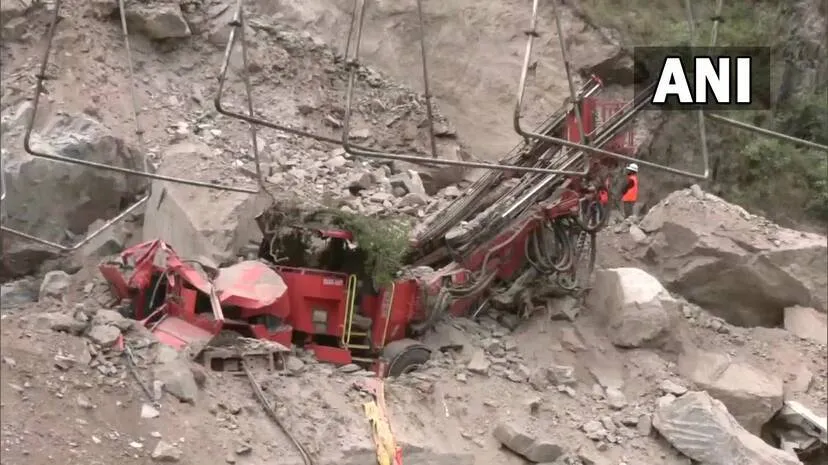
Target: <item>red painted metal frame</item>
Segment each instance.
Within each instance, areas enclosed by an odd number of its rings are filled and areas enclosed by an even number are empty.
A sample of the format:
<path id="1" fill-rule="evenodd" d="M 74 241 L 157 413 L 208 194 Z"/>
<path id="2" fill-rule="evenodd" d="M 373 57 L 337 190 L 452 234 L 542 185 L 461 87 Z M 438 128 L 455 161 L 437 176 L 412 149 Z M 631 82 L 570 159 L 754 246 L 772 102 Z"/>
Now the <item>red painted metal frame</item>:
<path id="1" fill-rule="evenodd" d="M 598 156 L 590 159 L 590 169 L 585 177 L 569 176 L 562 185 L 564 190 L 560 197 L 535 206 L 532 214 L 516 221 L 491 240 L 479 246 L 460 263 L 453 262 L 435 273 L 426 286 L 429 296 L 434 297 L 440 292 L 447 278 L 451 284 L 461 284 L 467 281 L 471 275 L 488 275 L 493 272 L 499 280 L 513 279 L 525 267 L 524 246 L 530 235 L 545 222 L 577 215 L 582 200 L 590 201 L 597 200 L 600 191 L 607 184 L 611 170 L 618 166 L 618 159 Z M 604 101 L 591 97 L 583 100 L 581 108 L 584 133 L 588 137 L 598 128 L 595 116 L 605 122 L 628 103 Z M 624 153 L 635 153 L 634 131 L 628 128 L 603 145 Z M 487 289 L 483 288 L 478 291 L 458 299 L 451 304 L 448 312 L 457 316 L 467 314 Z M 566 137 L 571 141 L 582 142 L 574 111 L 567 114 Z M 416 308 L 412 314 L 426 314 L 425 309 Z M 601 187 L 597 190 L 590 188 L 590 184 Z M 420 306 L 426 302 L 417 302 Z"/>
<path id="2" fill-rule="evenodd" d="M 340 339 L 346 330 L 344 326 L 348 309 L 348 275 L 329 271 L 281 266 L 270 266 L 284 281 L 287 291 L 269 304 L 254 301 L 254 293 L 244 292 L 244 284 L 222 292 L 215 300 L 233 308 L 239 318 L 247 321 L 256 316 L 271 315 L 283 323 L 273 331 L 262 324 L 249 324 L 196 312 L 196 298 L 199 293 L 208 295 L 215 291 L 213 284 L 193 267 L 179 259 L 168 245 L 156 240 L 143 243 L 127 250 L 121 256 L 122 263 L 104 263 L 99 268 L 119 299 L 132 298 L 137 318 L 156 328 L 156 333 L 163 342 L 176 346 L 215 335 L 222 329 L 244 327 L 255 337 L 275 341 L 290 348 L 295 331 L 311 336 L 308 346 L 319 360 L 340 364 L 352 363 L 353 357 L 347 348 L 325 345 L 312 337 L 322 335 Z M 578 214 L 581 200 L 593 200 L 598 194 L 590 185 L 604 185 L 609 169 L 617 166 L 617 159 L 593 157 L 586 178 L 572 176 L 564 180 L 562 196 L 534 207 L 534 212 L 516 221 L 487 243 L 480 246 L 461 263 L 453 263 L 439 270 L 423 282 L 413 279 L 399 280 L 376 295 L 370 293 L 360 296 L 359 313 L 372 321 L 369 353 L 377 355 L 386 344 L 406 337 L 408 327 L 420 315 L 427 314 L 424 308 L 431 300 L 422 298 L 421 286 L 425 286 L 429 295 L 435 296 L 445 286 L 455 286 L 468 283 L 472 276 L 495 274 L 497 279 L 508 280 L 514 278 L 525 266 L 524 247 L 530 234 L 544 222 Z M 597 127 L 594 115 L 605 121 L 625 103 L 603 102 L 589 97 L 583 101 L 584 131 L 589 136 Z M 147 309 L 154 277 L 159 275 L 166 281 L 166 301 L 150 315 L 144 315 L 143 308 Z M 483 286 L 479 291 L 456 300 L 448 310 L 455 315 L 464 315 L 487 289 Z M 632 131 L 625 131 L 608 143 L 615 148 L 630 151 L 634 148 Z M 323 237 L 353 240 L 350 231 L 313 229 Z M 565 133 L 570 140 L 581 141 L 574 116 L 570 113 Z M 324 321 L 313 321 L 320 311 L 324 313 Z M 122 265 L 130 265 L 131 272 L 127 278 Z M 163 263 L 158 263 L 159 252 L 166 255 Z M 384 308 L 384 303 L 391 301 L 390 308 Z M 254 270 L 258 276 L 264 270 Z"/>

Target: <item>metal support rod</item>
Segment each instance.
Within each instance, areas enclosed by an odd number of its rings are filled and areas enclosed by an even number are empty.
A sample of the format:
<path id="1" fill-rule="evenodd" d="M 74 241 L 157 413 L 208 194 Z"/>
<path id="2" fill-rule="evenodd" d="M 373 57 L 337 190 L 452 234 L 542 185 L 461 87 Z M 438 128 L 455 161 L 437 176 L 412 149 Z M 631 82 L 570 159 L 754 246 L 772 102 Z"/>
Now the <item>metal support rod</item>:
<path id="1" fill-rule="evenodd" d="M 795 137 L 749 124 L 736 120 L 724 117 L 720 115 L 707 113 L 705 116 L 712 120 L 720 122 L 742 129 L 755 132 L 764 136 L 770 137 L 815 149 L 828 152 L 828 146 L 811 141 Z"/>
<path id="2" fill-rule="evenodd" d="M 42 244 L 59 250 L 63 252 L 72 252 L 84 246 L 104 231 L 123 219 L 148 201 L 151 194 L 147 193 L 123 211 L 87 235 L 72 246 L 67 246 L 51 241 L 8 227 L 0 226 L 0 230 L 4 232 L 20 238 Z M 135 92 L 135 79 L 133 62 L 128 34 L 124 4 L 124 0 L 119 0 L 120 17 L 128 65 L 130 84 L 133 119 L 140 149 L 144 149 L 143 134 L 140 123 L 140 111 Z M 28 123 L 24 140 L 24 146 L 28 145 L 27 139 L 30 137 L 39 103 L 39 98 L 45 78 L 45 73 L 57 23 L 61 1 L 56 0 L 54 16 L 48 32 L 48 40 L 37 82 L 32 114 Z M 0 156 L 0 180 L 3 184 L 1 200 L 6 198 L 5 177 L 5 172 L 2 165 L 2 159 Z M 144 162 L 144 173 L 149 173 L 149 164 L 145 157 Z"/>
<path id="3" fill-rule="evenodd" d="M 429 77 L 427 62 L 426 31 L 422 5 L 422 0 L 416 0 L 419 21 L 421 57 L 422 65 L 423 83 L 429 133 L 429 138 L 432 155 L 432 158 L 437 158 L 438 154 L 434 129 L 433 117 L 432 96 L 430 92 Z"/>
<path id="4" fill-rule="evenodd" d="M 80 165 L 103 170 L 116 172 L 176 183 L 243 193 L 256 193 L 260 191 L 243 188 L 155 174 L 149 171 L 149 162 L 144 158 L 144 171 L 130 169 L 36 151 L 31 147 L 31 137 L 40 102 L 40 96 L 45 90 L 44 82 L 47 78 L 46 74 L 57 25 L 60 18 L 60 8 L 63 0 L 55 0 L 53 15 L 47 34 L 47 41 L 36 79 L 35 92 L 33 98 L 33 109 L 28 121 L 24 138 L 24 149 L 33 156 L 46 159 Z M 148 201 L 151 193 L 148 192 L 129 207 L 70 247 L 4 226 L 0 227 L 2 231 L 25 240 L 33 241 L 64 252 L 71 252 L 77 250 L 88 243 L 107 229 L 123 219 Z M 126 16 L 124 0 L 119 0 L 118 4 L 130 79 L 130 93 L 132 112 L 139 149 L 144 150 L 143 133 L 140 123 L 140 107 L 137 100 L 135 74 Z M 254 156 L 260 187 L 264 185 L 261 175 L 258 153 L 254 144 Z M 5 198 L 5 182 L 3 188 L 3 198 Z"/>
<path id="5" fill-rule="evenodd" d="M 255 116 L 255 112 L 249 106 L 247 115 L 226 109 L 223 100 L 225 86 L 230 66 L 231 57 L 237 41 L 241 41 L 242 55 L 247 56 L 247 45 L 244 35 L 245 17 L 243 13 L 243 0 L 237 0 L 237 5 L 234 17 L 230 24 L 232 28 L 228 40 L 218 78 L 218 89 L 214 99 L 214 106 L 219 113 L 226 116 L 244 121 L 252 125 L 259 126 L 335 145 L 339 145 L 339 139 L 289 127 L 277 122 L 272 122 Z"/>
<path id="6" fill-rule="evenodd" d="M 6 196 L 5 171 L 4 172 L 3 158 L 2 153 L 0 153 L 0 201 L 5 200 Z"/>
<path id="7" fill-rule="evenodd" d="M 709 161 L 704 150 L 703 157 L 704 170 L 701 174 L 669 167 L 659 164 L 642 160 L 629 156 L 595 147 L 569 141 L 564 139 L 527 131 L 522 128 L 520 123 L 523 100 L 525 92 L 526 79 L 531 51 L 534 42 L 534 38 L 538 35 L 537 30 L 538 6 L 539 0 L 533 0 L 532 14 L 530 29 L 527 33 L 527 53 L 524 60 L 523 70 L 521 74 L 521 81 L 519 85 L 518 96 L 513 119 L 516 132 L 523 136 L 528 138 L 544 140 L 580 150 L 588 154 L 596 154 L 626 161 L 635 162 L 641 165 L 676 174 L 699 179 L 706 179 L 709 174 Z M 632 106 L 630 111 L 637 112 L 644 105 Z M 558 39 L 564 41 L 563 36 Z"/>
<path id="8" fill-rule="evenodd" d="M 704 180 L 708 179 L 709 175 L 709 155 L 707 135 L 703 109 L 697 110 L 697 118 L 700 142 L 704 164 Z M 696 43 L 695 20 L 690 0 L 684 0 L 690 37 L 689 44 L 691 49 L 695 47 Z M 710 47 L 715 47 L 717 42 L 719 21 L 721 15 L 723 0 L 718 0 L 712 29 Z"/>
<path id="9" fill-rule="evenodd" d="M 552 1 L 553 14 L 558 35 L 565 72 L 567 78 L 568 86 L 570 94 L 570 98 L 573 103 L 573 109 L 576 119 L 576 123 L 579 131 L 580 141 L 586 145 L 590 142 L 587 140 L 582 119 L 581 106 L 581 100 L 576 92 L 572 76 L 571 65 L 567 45 L 563 39 L 564 34 L 557 8 L 557 1 Z M 531 30 L 535 30 L 534 26 Z"/>
<path id="10" fill-rule="evenodd" d="M 349 141 L 350 137 L 350 124 L 352 103 L 357 71 L 360 65 L 360 54 L 364 25 L 364 20 L 367 9 L 368 0 L 354 0 L 349 31 L 347 37 L 344 55 L 348 74 L 348 87 L 346 93 L 346 106 L 343 124 L 342 144 L 346 151 L 354 155 L 371 156 L 375 157 L 384 153 L 376 150 L 362 150 L 353 148 Z M 427 118 L 430 134 L 430 141 L 432 149 L 432 160 L 438 157 L 433 127 L 433 118 L 431 106 L 431 98 L 429 91 L 426 56 L 425 27 L 422 9 L 421 0 L 417 0 L 418 15 L 420 32 L 420 43 L 423 72 L 423 81 L 426 94 L 427 110 Z"/>
<path id="11" fill-rule="evenodd" d="M 232 23 L 232 28 L 225 51 L 223 63 L 218 78 L 218 89 L 214 99 L 214 106 L 220 114 L 247 122 L 251 124 L 298 136 L 312 139 L 338 146 L 342 146 L 342 139 L 317 134 L 294 128 L 251 115 L 235 112 L 226 108 L 223 101 L 225 85 L 232 51 L 240 35 L 236 33 L 244 22 L 244 17 L 240 12 L 243 4 L 242 0 L 238 0 L 236 14 Z M 367 147 L 349 143 L 348 148 L 369 153 L 366 157 L 405 161 L 425 165 L 434 165 L 457 166 L 517 172 L 534 172 L 547 173 L 551 170 L 525 167 L 515 165 L 465 161 L 459 160 L 444 160 L 418 156 L 373 152 Z M 246 44 L 242 42 L 242 48 Z"/>
<path id="12" fill-rule="evenodd" d="M 31 136 L 37 113 L 41 93 L 45 90 L 44 82 L 47 78 L 46 74 L 51 49 L 59 16 L 62 0 L 55 0 L 52 20 L 47 37 L 47 44 L 37 77 L 33 101 L 33 111 L 31 112 L 24 137 L 24 148 L 26 152 L 35 157 L 84 166 L 102 170 L 126 174 L 175 183 L 227 191 L 258 194 L 258 190 L 227 185 L 200 181 L 151 173 L 84 160 L 58 155 L 51 154 L 34 150 L 31 145 Z M 123 14 L 123 0 L 119 0 L 119 5 Z"/>
<path id="13" fill-rule="evenodd" d="M 343 122 L 343 135 L 339 142 L 346 152 L 352 155 L 380 159 L 405 161 L 425 165 L 439 165 L 489 169 L 516 172 L 557 173 L 557 171 L 548 169 L 506 164 L 437 159 L 420 156 L 398 154 L 382 152 L 352 144 L 349 139 L 351 110 L 357 71 L 365 8 L 366 4 L 364 0 L 354 0 L 351 22 L 345 51 L 346 63 L 349 73 L 345 101 L 345 116 Z M 351 52 L 353 41 L 353 58 L 348 58 Z"/>
<path id="14" fill-rule="evenodd" d="M 249 69 L 249 57 L 245 32 L 245 28 L 241 26 L 240 33 L 242 48 L 242 65 L 244 70 L 242 74 L 244 83 L 248 110 L 248 115 L 252 117 L 255 116 L 252 86 Z M 260 162 L 260 154 L 258 144 L 257 129 L 256 125 L 248 123 L 251 137 L 251 146 L 254 158 L 256 161 L 255 165 L 256 173 L 260 191 L 268 193 L 275 203 L 275 198 L 265 183 Z M 238 24 L 244 24 L 244 17 L 241 2 L 244 0 L 239 0 L 237 14 L 239 18 Z"/>

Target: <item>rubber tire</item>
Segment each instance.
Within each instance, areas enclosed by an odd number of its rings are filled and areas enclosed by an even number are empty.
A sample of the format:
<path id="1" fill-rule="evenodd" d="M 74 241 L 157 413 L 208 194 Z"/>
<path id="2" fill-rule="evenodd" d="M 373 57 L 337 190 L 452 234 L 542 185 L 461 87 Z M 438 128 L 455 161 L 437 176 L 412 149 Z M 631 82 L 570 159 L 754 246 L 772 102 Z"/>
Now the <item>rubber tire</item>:
<path id="1" fill-rule="evenodd" d="M 387 344 L 383 350 L 381 356 L 386 362 L 385 376 L 392 376 L 396 377 L 409 372 L 413 371 L 418 367 L 424 365 L 430 358 L 431 354 L 431 350 L 421 343 L 411 339 L 401 339 Z"/>

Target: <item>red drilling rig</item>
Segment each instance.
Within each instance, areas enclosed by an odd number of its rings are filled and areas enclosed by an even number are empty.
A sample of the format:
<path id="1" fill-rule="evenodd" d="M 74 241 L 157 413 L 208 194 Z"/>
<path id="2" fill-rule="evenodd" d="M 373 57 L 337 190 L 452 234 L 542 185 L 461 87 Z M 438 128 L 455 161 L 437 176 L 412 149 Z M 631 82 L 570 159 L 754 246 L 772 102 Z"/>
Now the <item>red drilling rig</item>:
<path id="1" fill-rule="evenodd" d="M 287 347 L 299 344 L 312 351 L 319 360 L 340 364 L 381 362 L 377 368 L 389 375 L 400 375 L 428 361 L 430 351 L 415 339 L 446 315 L 474 315 L 492 302 L 514 294 L 514 286 L 524 286 L 540 277 L 565 292 L 577 292 L 586 285 L 595 260 L 595 232 L 606 224 L 608 209 L 599 199 L 619 161 L 613 158 L 587 157 L 583 152 L 550 142 L 526 139 L 509 154 L 507 161 L 518 166 L 548 166 L 574 171 L 573 175 L 528 173 L 519 178 L 506 171 L 490 171 L 445 209 L 422 224 L 412 240 L 406 267 L 393 282 L 376 290 L 371 277 L 348 269 L 348 265 L 360 262 L 359 245 L 349 231 L 319 224 L 276 224 L 283 215 L 276 206 L 256 218 L 264 236 L 258 261 L 247 261 L 219 270 L 206 270 L 195 263 L 182 260 L 163 242 L 152 240 L 124 252 L 118 262 L 105 263 L 100 267 L 120 298 L 131 298 L 131 316 L 144 321 L 165 343 L 180 347 L 210 339 L 226 329 L 248 337 L 275 341 Z M 543 134 L 582 143 L 581 130 L 589 143 L 631 155 L 635 152 L 630 120 L 646 103 L 644 96 L 629 103 L 604 102 L 597 98 L 602 83 L 594 77 L 579 91 L 577 108 L 559 111 L 537 130 Z M 321 249 L 327 260 L 309 260 L 305 252 L 287 254 L 277 265 L 270 257 L 286 255 L 279 248 L 285 235 L 326 243 Z"/>

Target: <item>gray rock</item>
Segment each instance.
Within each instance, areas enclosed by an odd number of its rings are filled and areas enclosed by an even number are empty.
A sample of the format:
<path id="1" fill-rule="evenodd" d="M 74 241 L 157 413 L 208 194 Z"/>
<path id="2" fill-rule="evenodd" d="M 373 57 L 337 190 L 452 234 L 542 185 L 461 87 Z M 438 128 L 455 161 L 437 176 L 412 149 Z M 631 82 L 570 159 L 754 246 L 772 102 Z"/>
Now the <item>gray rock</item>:
<path id="1" fill-rule="evenodd" d="M 413 207 L 424 206 L 429 203 L 429 198 L 424 194 L 411 192 L 404 195 L 399 201 L 398 206 L 402 208 L 409 207 Z"/>
<path id="2" fill-rule="evenodd" d="M 348 189 L 354 194 L 359 192 L 363 190 L 370 189 L 374 184 L 374 179 L 370 172 L 362 172 L 356 174 L 352 176 L 348 183 Z"/>
<path id="3" fill-rule="evenodd" d="M 509 423 L 501 423 L 494 430 L 494 436 L 503 446 L 524 457 L 528 460 L 535 463 L 551 462 L 555 460 L 564 453 L 564 449 L 556 443 L 549 440 L 539 438 L 531 435 L 514 425 Z"/>
<path id="4" fill-rule="evenodd" d="M 164 391 L 172 395 L 181 401 L 190 403 L 195 402 L 198 394 L 198 388 L 193 371 L 190 367 L 190 363 L 169 347 L 160 346 L 156 359 L 157 365 L 154 370 L 155 380 L 161 382 Z"/>
<path id="5" fill-rule="evenodd" d="M 679 302 L 673 298 L 655 278 L 644 271 L 636 268 L 616 268 L 596 272 L 592 288 L 587 298 L 587 305 L 603 315 L 609 326 L 610 341 L 617 346 L 626 348 L 649 347 L 661 347 L 670 339 L 670 331 L 679 315 Z"/>
<path id="6" fill-rule="evenodd" d="M 471 359 L 468 364 L 467 367 L 468 370 L 474 373 L 484 375 L 488 374 L 490 363 L 486 355 L 484 350 L 478 348 L 472 355 Z"/>
<path id="7" fill-rule="evenodd" d="M 745 429 L 754 434 L 759 434 L 763 425 L 782 407 L 784 392 L 783 380 L 773 375 L 762 371 L 746 363 L 733 361 L 726 355 L 711 352 L 693 351 L 682 354 L 678 361 L 678 369 L 681 374 L 695 384 L 698 388 L 706 391 L 717 400 L 721 401 Z"/>
<path id="8" fill-rule="evenodd" d="M 18 0 L 14 1 L 6 1 L 0 2 L 0 24 L 4 24 L 13 19 L 18 18 L 26 14 L 34 5 L 33 0 Z"/>
<path id="9" fill-rule="evenodd" d="M 39 290 L 36 282 L 31 279 L 22 279 L 3 283 L 0 289 L 0 308 L 7 309 L 35 302 L 38 300 Z"/>
<path id="10" fill-rule="evenodd" d="M 749 433 L 731 416 L 724 404 L 704 392 L 690 392 L 670 403 L 658 407 L 653 418 L 653 425 L 668 442 L 679 451 L 693 460 L 708 465 L 730 465 L 739 464 L 762 465 L 802 465 L 798 458 L 771 446 L 758 437 Z"/>
<path id="11" fill-rule="evenodd" d="M 164 463 L 170 463 L 179 462 L 183 455 L 182 451 L 177 447 L 162 440 L 160 440 L 152 452 L 151 457 L 154 461 Z"/>
<path id="12" fill-rule="evenodd" d="M 426 199 L 428 195 L 421 179 L 418 173 L 413 170 L 408 170 L 405 172 L 397 174 L 389 178 L 389 182 L 393 188 L 400 187 L 410 194 L 415 194 Z"/>
<path id="13" fill-rule="evenodd" d="M 49 240 L 60 243 L 77 241 L 96 220 L 113 218 L 120 211 L 122 204 L 138 197 L 147 187 L 147 179 L 33 157 L 20 150 L 5 155 L 3 166 L 8 197 L 3 201 L 4 225 Z M 142 171 L 145 157 L 100 123 L 85 115 L 75 116 L 60 114 L 48 119 L 38 134 L 32 137 L 32 145 L 35 150 L 57 155 Z M 3 273 L 10 275 L 25 275 L 34 272 L 44 261 L 56 257 L 56 251 L 32 242 L 6 237 L 4 241 Z M 48 186 L 48 188 L 33 188 L 33 186 Z"/>
<path id="14" fill-rule="evenodd" d="M 304 370 L 305 364 L 300 358 L 293 356 L 286 356 L 286 368 L 290 373 L 297 374 Z"/>
<path id="15" fill-rule="evenodd" d="M 37 315 L 37 323 L 41 326 L 46 327 L 54 331 L 61 332 L 66 332 L 71 334 L 78 335 L 85 331 L 88 325 L 87 323 L 76 319 L 71 315 L 59 312 L 53 313 L 45 313 Z"/>
<path id="16" fill-rule="evenodd" d="M 44 277 L 39 290 L 39 300 L 55 299 L 60 300 L 69 288 L 71 284 L 71 276 L 62 271 L 49 271 Z"/>
<path id="17" fill-rule="evenodd" d="M 643 414 L 639 416 L 636 426 L 637 432 L 642 436 L 649 436 L 651 432 L 652 428 L 652 419 L 650 415 Z"/>
<path id="18" fill-rule="evenodd" d="M 144 34 L 149 38 L 155 40 L 190 37 L 191 33 L 190 27 L 184 18 L 178 2 L 146 5 L 138 3 L 130 3 L 126 9 L 126 18 L 131 29 Z"/>
<path id="19" fill-rule="evenodd" d="M 562 385 L 572 386 L 577 384 L 577 380 L 574 373 L 574 368 L 570 366 L 554 365 L 548 369 L 548 376 L 550 381 L 557 386 Z"/>
<path id="20" fill-rule="evenodd" d="M 141 407 L 140 417 L 144 419 L 149 419 L 156 418 L 160 416 L 160 412 L 156 408 L 151 405 L 144 403 Z"/>
<path id="21" fill-rule="evenodd" d="M 110 347 L 117 341 L 121 334 L 121 330 L 114 326 L 106 324 L 104 325 L 96 325 L 91 327 L 87 335 L 88 338 L 93 342 L 104 347 Z"/>
<path id="22" fill-rule="evenodd" d="M 670 380 L 664 380 L 659 387 L 663 392 L 668 394 L 672 394 L 676 396 L 680 396 L 686 393 L 688 389 Z"/>
<path id="23" fill-rule="evenodd" d="M 629 234 L 632 239 L 638 244 L 642 244 L 647 242 L 647 236 L 636 224 L 631 224 L 629 230 Z"/>
<path id="24" fill-rule="evenodd" d="M 626 398 L 623 392 L 618 389 L 614 388 L 606 388 L 606 394 L 607 402 L 610 407 L 615 410 L 620 410 L 624 408 L 628 403 Z"/>
<path id="25" fill-rule="evenodd" d="M 107 309 L 98 309 L 91 322 L 96 325 L 108 325 L 116 327 L 121 331 L 127 331 L 133 327 L 135 321 L 126 318 L 116 311 Z"/>
<path id="26" fill-rule="evenodd" d="M 241 249 L 251 242 L 259 242 L 261 234 L 253 219 L 271 203 L 267 194 L 257 195 L 232 192 L 214 192 L 206 203 L 203 188 L 154 181 L 152 195 L 147 204 L 142 234 L 145 239 L 161 239 L 169 243 L 181 257 L 204 257 L 216 263 L 222 263 L 236 257 Z M 199 143 L 182 142 L 168 147 L 161 158 L 175 161 L 175 168 L 162 164 L 158 169 L 161 174 L 174 175 L 183 172 L 198 172 L 204 159 L 213 155 L 209 146 Z"/>
<path id="27" fill-rule="evenodd" d="M 786 330 L 801 338 L 810 340 L 824 345 L 828 344 L 828 318 L 825 313 L 822 313 L 812 308 L 797 306 L 784 308 L 784 326 Z"/>
<path id="28" fill-rule="evenodd" d="M 753 217 L 743 209 L 708 193 L 700 200 L 688 189 L 673 193 L 650 210 L 640 224 L 642 230 L 651 236 L 643 251 L 655 265 L 652 271 L 663 278 L 665 286 L 732 324 L 742 326 L 777 326 L 783 321 L 783 307 L 801 305 L 825 312 L 828 305 L 828 278 L 825 271 L 828 266 L 828 243 L 824 235 L 805 233 L 776 226 L 760 218 Z"/>

